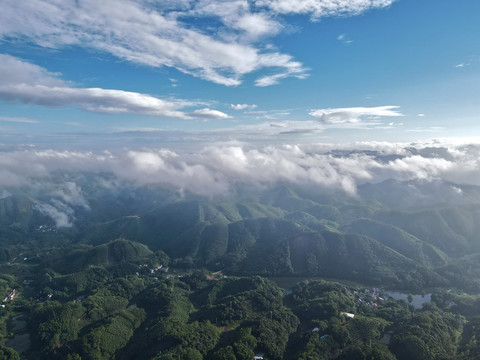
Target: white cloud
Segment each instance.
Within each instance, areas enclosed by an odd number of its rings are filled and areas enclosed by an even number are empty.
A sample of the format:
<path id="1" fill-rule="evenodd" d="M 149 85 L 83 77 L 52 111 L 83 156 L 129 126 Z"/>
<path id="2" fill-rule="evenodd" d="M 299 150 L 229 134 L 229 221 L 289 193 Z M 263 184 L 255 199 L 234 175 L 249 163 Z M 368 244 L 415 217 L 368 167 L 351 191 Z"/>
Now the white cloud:
<path id="1" fill-rule="evenodd" d="M 77 46 L 101 51 L 130 62 L 157 68 L 165 66 L 216 83 L 228 86 L 238 86 L 246 74 L 267 70 L 269 74 L 259 75 L 255 82 L 256 86 L 271 86 L 290 76 L 304 80 L 308 71 L 301 62 L 295 61 L 291 55 L 280 53 L 271 46 L 260 47 L 258 40 L 263 37 L 276 35 L 285 28 L 279 14 L 308 14 L 315 19 L 327 16 L 357 15 L 369 10 L 388 7 L 394 0 L 228 0 L 165 1 L 137 0 L 105 0 L 101 1 L 87 0 L 65 0 L 61 1 L 41 0 L 29 1 L 3 0 L 0 15 L 0 41 L 28 40 L 42 47 L 58 49 L 70 46 Z M 212 18 L 219 20 L 218 24 L 206 26 Z M 173 81 L 172 86 L 178 85 Z"/>
<path id="2" fill-rule="evenodd" d="M 189 114 L 194 117 L 198 117 L 210 119 L 228 119 L 232 117 L 229 115 L 220 111 L 207 108 L 203 108 L 205 109 L 198 109 L 193 112 L 194 113 Z"/>
<path id="3" fill-rule="evenodd" d="M 75 106 L 87 111 L 114 114 L 127 113 L 185 119 L 191 118 L 182 112 L 177 110 L 181 105 L 172 102 L 156 98 L 149 95 L 118 90 L 95 88 L 48 87 L 43 85 L 23 85 L 0 87 L 0 97 L 9 100 L 17 100 L 27 103 L 34 103 L 39 105 L 56 107 L 61 106 Z"/>
<path id="4" fill-rule="evenodd" d="M 395 174 L 397 174 L 397 178 L 404 179 L 416 179 L 429 180 L 438 179 L 440 174 L 448 172 L 457 167 L 453 162 L 439 158 L 428 158 L 417 155 L 415 155 L 393 160 L 387 163 L 383 168 L 383 170 L 391 170 Z"/>
<path id="5" fill-rule="evenodd" d="M 267 55 L 263 60 L 264 62 L 276 67 L 280 69 L 280 72 L 272 75 L 268 75 L 260 77 L 255 81 L 255 85 L 260 87 L 264 87 L 274 85 L 279 83 L 283 79 L 290 77 L 294 77 L 299 79 L 303 79 L 308 77 L 306 70 L 300 62 L 293 61 L 292 56 L 277 53 L 273 53 Z"/>
<path id="6" fill-rule="evenodd" d="M 265 87 L 274 85 L 278 84 L 281 80 L 289 76 L 289 75 L 288 71 L 284 73 L 266 76 L 260 78 L 255 81 L 255 85 L 259 87 Z"/>
<path id="7" fill-rule="evenodd" d="M 23 123 L 34 124 L 39 123 L 39 121 L 22 117 L 6 117 L 0 116 L 0 122 L 6 122 Z"/>
<path id="8" fill-rule="evenodd" d="M 256 6 L 265 6 L 279 13 L 286 14 L 310 14 L 315 18 L 331 16 L 348 16 L 357 15 L 369 10 L 379 8 L 384 8 L 390 6 L 395 0 L 318 0 L 256 0 Z"/>
<path id="9" fill-rule="evenodd" d="M 462 195 L 463 194 L 463 190 L 460 188 L 452 185 L 451 187 L 450 185 L 451 190 L 458 194 L 458 195 Z"/>
<path id="10" fill-rule="evenodd" d="M 256 37 L 265 35 L 269 35 L 274 34 L 280 31 L 281 27 L 277 22 L 270 19 L 264 14 L 246 14 L 238 19 L 236 24 L 236 28 L 240 29 Z"/>
<path id="11" fill-rule="evenodd" d="M 381 106 L 379 107 L 353 107 L 349 108 L 319 109 L 312 110 L 308 113 L 322 123 L 335 125 L 353 123 L 360 123 L 366 119 L 375 119 L 381 117 L 393 117 L 404 116 L 394 109 L 400 108 L 397 106 Z"/>
<path id="12" fill-rule="evenodd" d="M 49 204 L 37 204 L 36 209 L 45 215 L 49 216 L 55 223 L 57 228 L 68 227 L 72 227 L 73 224 L 70 218 L 70 214 L 56 208 L 56 207 Z"/>
<path id="13" fill-rule="evenodd" d="M 82 190 L 75 182 L 67 181 L 62 184 L 52 191 L 52 195 L 59 198 L 66 204 L 73 206 L 77 206 L 82 207 L 89 210 L 89 205 L 83 194 Z"/>
<path id="14" fill-rule="evenodd" d="M 271 111 L 253 112 L 250 113 L 255 113 L 259 114 L 254 118 L 257 120 L 263 119 L 270 120 L 276 120 L 282 117 L 284 117 L 290 115 L 290 112 L 286 111 L 270 110 Z M 288 123 L 294 124 L 301 123 L 305 123 L 305 121 L 291 121 Z"/>
<path id="15" fill-rule="evenodd" d="M 436 132 L 443 130 L 445 130 L 445 127 L 437 127 L 434 126 L 430 127 L 416 127 L 411 129 L 407 129 L 406 131 L 411 132 L 423 133 Z"/>
<path id="16" fill-rule="evenodd" d="M 287 121 L 272 121 L 249 125 L 243 125 L 228 129 L 221 129 L 217 130 L 217 133 L 222 134 L 222 133 L 235 135 L 238 137 L 244 136 L 248 138 L 259 138 L 263 139 L 272 138 L 281 139 L 281 135 L 286 137 L 291 136 L 317 134 L 322 132 L 325 129 L 323 125 L 315 121 Z M 267 114 L 260 117 L 262 118 L 267 118 L 271 116 Z"/>
<path id="17" fill-rule="evenodd" d="M 477 55 L 470 55 L 462 61 L 457 63 L 454 67 L 460 69 L 468 67 L 479 61 L 479 56 Z"/>
<path id="18" fill-rule="evenodd" d="M 267 11 L 253 12 L 247 1 L 212 1 L 182 2 L 177 5 L 152 2 L 148 0 L 106 0 L 100 1 L 86 0 L 82 1 L 68 0 L 54 2 L 45 0 L 27 1 L 3 0 L 0 15 L 0 38 L 6 39 L 17 38 L 26 39 L 44 47 L 59 48 L 75 45 L 102 51 L 131 62 L 154 67 L 167 66 L 203 79 L 228 86 L 235 86 L 240 84 L 244 75 L 266 68 L 276 68 L 282 74 L 282 78 L 289 76 L 301 77 L 306 72 L 301 63 L 294 61 L 291 56 L 258 48 L 255 43 L 259 36 L 272 35 L 280 31 L 282 26 Z M 217 17 L 223 22 L 224 26 L 211 31 L 202 26 L 201 21 L 183 23 L 190 16 L 203 17 Z M 278 58 L 288 59 L 279 65 Z"/>
<path id="19" fill-rule="evenodd" d="M 349 39 L 346 34 L 342 34 L 338 36 L 337 39 L 338 40 L 345 44 L 347 44 L 347 45 L 353 42 L 353 40 Z"/>
<path id="20" fill-rule="evenodd" d="M 213 144 L 192 152 L 175 152 L 169 149 L 124 150 L 113 153 L 103 153 L 56 151 L 21 151 L 0 153 L 0 188 L 7 190 L 14 187 L 35 187 L 39 193 L 43 188 L 57 200 L 40 208 L 59 223 L 68 224 L 73 222 L 73 207 L 89 207 L 75 179 L 79 171 L 96 174 L 102 178 L 105 174 L 121 183 L 128 182 L 137 186 L 157 184 L 202 195 L 227 194 L 236 183 L 267 186 L 279 182 L 289 182 L 299 184 L 313 184 L 354 194 L 358 185 L 367 182 L 377 182 L 386 179 L 409 180 L 421 179 L 427 181 L 443 179 L 459 184 L 469 184 L 480 185 L 480 141 L 473 143 L 457 142 L 449 140 L 433 140 L 419 143 L 406 143 L 370 142 L 341 145 L 323 144 L 309 146 L 289 145 L 257 146 L 253 144 L 239 143 Z M 288 128 L 288 124 L 280 123 L 271 125 L 273 131 L 281 131 L 283 126 Z M 60 171 L 62 177 L 57 176 Z"/>
<path id="21" fill-rule="evenodd" d="M 250 104 L 231 104 L 231 108 L 235 110 L 256 109 L 254 108 L 257 108 L 257 105 L 253 104 L 249 105 Z"/>
<path id="22" fill-rule="evenodd" d="M 282 26 L 277 20 L 271 17 L 271 14 L 264 12 L 259 12 L 255 13 L 251 11 L 250 4 L 245 0 L 232 0 L 228 1 L 206 0 L 198 0 L 194 6 L 190 13 L 196 16 L 217 16 L 223 24 L 229 29 L 235 29 L 243 32 L 240 36 L 244 38 L 253 40 L 259 37 L 267 35 L 273 35 L 277 33 L 281 30 Z"/>
<path id="23" fill-rule="evenodd" d="M 0 55 L 0 99 L 11 101 L 18 101 L 51 107 L 70 106 L 75 106 L 83 110 L 94 112 L 114 114 L 127 113 L 183 119 L 190 119 L 196 115 L 195 111 L 191 116 L 179 109 L 195 104 L 181 99 L 165 100 L 147 94 L 118 90 L 95 88 L 82 88 L 72 87 L 71 83 L 59 79 L 58 74 L 50 73 L 45 69 L 8 55 Z M 210 117 L 221 117 L 223 113 L 210 109 Z M 13 118 L 0 118 L 4 121 L 13 121 Z M 27 121 L 34 122 L 34 120 L 17 119 L 16 121 Z"/>

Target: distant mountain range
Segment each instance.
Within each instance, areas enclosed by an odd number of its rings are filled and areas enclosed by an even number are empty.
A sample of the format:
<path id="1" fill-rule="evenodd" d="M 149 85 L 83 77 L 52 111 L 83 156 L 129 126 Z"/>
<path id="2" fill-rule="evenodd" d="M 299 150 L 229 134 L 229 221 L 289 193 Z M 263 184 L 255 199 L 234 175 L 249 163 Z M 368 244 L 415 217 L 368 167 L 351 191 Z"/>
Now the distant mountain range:
<path id="1" fill-rule="evenodd" d="M 237 189 L 237 196 L 226 198 L 201 198 L 154 187 L 131 189 L 102 190 L 85 184 L 82 189 L 87 206 L 21 192 L 5 192 L 0 201 L 0 260 L 7 261 L 26 249 L 41 249 L 72 246 L 74 250 L 63 252 L 61 259 L 52 259 L 53 267 L 64 268 L 67 261 L 74 268 L 89 264 L 107 264 L 150 256 L 153 251 L 164 251 L 176 266 L 191 267 L 206 267 L 232 274 L 275 276 L 319 276 L 360 281 L 371 284 L 386 284 L 397 287 L 431 287 L 456 283 L 468 288 L 478 288 L 476 277 L 458 276 L 457 270 L 471 274 L 480 274 L 480 265 L 471 260 L 480 254 L 480 187 L 466 186 L 446 182 L 398 181 L 388 180 L 378 184 L 361 185 L 356 196 L 307 186 L 279 184 L 269 189 Z M 58 217 L 68 220 L 68 226 L 60 227 Z"/>

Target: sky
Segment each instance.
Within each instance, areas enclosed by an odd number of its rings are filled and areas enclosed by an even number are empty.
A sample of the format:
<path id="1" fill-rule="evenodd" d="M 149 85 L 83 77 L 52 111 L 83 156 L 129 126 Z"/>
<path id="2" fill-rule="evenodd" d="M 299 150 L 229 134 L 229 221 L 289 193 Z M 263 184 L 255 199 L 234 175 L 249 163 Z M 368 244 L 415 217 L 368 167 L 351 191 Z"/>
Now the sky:
<path id="1" fill-rule="evenodd" d="M 418 139 L 475 136 L 479 135 L 480 89 L 480 2 L 468 0 L 184 0 L 47 0 L 1 0 L 0 20 L 0 143 L 10 145 L 27 144 L 48 147 L 60 142 L 88 149 L 139 144 L 189 146 L 192 142 L 234 141 L 291 144 L 338 143 L 365 141 L 414 141 Z"/>
<path id="2" fill-rule="evenodd" d="M 114 191 L 124 188 L 159 185 L 176 190 L 180 195 L 191 194 L 211 197 L 235 195 L 236 189 L 265 188 L 280 183 L 315 186 L 357 197 L 359 185 L 389 180 L 409 181 L 408 186 L 445 180 L 452 197 L 463 198 L 471 185 L 480 186 L 480 22 L 480 1 L 469 0 L 71 0 L 0 0 L 0 200 L 21 190 L 42 199 L 37 208 L 54 219 L 58 227 L 73 226 L 76 210 L 90 208 L 84 187 Z"/>

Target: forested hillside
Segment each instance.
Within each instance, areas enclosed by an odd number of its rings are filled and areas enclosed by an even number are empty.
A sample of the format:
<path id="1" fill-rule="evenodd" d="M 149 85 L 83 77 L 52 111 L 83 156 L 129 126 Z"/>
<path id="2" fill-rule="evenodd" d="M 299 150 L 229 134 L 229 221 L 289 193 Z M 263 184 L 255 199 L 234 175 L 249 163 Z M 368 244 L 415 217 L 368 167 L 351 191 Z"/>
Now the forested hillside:
<path id="1" fill-rule="evenodd" d="M 476 340 L 480 281 L 478 222 L 480 212 L 479 189 L 470 186 L 456 201 L 445 202 L 445 195 L 425 193 L 421 201 L 399 202 L 389 196 L 391 187 L 403 189 L 406 197 L 424 184 L 387 181 L 374 187 L 363 186 L 356 197 L 303 187 L 281 184 L 272 189 L 249 192 L 248 197 L 212 198 L 177 194 L 166 189 L 146 188 L 110 193 L 85 186 L 85 202 L 64 211 L 54 201 L 18 191 L 0 199 L 1 222 L 0 241 L 0 292 L 5 306 L 1 308 L 0 341 L 4 358 L 89 359 L 251 359 L 255 353 L 264 353 L 265 359 L 468 359 L 478 352 Z M 399 290 L 406 294 L 428 294 L 430 302 L 421 307 L 391 298 L 390 290 Z M 278 286 L 267 277 L 276 277 L 291 284 Z M 442 194 L 449 189 L 449 183 L 438 183 L 437 187 Z M 301 282 L 305 278 L 318 279 Z"/>

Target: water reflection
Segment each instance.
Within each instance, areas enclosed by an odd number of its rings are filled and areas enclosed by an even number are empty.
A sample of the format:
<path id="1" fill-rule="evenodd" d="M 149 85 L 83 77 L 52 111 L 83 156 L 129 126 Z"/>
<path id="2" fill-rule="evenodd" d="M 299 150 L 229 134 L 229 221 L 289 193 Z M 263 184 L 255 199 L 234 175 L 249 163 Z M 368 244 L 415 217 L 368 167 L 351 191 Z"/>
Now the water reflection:
<path id="1" fill-rule="evenodd" d="M 403 300 L 414 306 L 415 309 L 421 309 L 425 303 L 427 303 L 431 301 L 431 293 L 424 295 L 412 295 L 411 301 L 408 300 L 409 295 L 405 293 L 389 291 L 385 291 L 385 293 L 391 297 L 396 300 Z"/>

